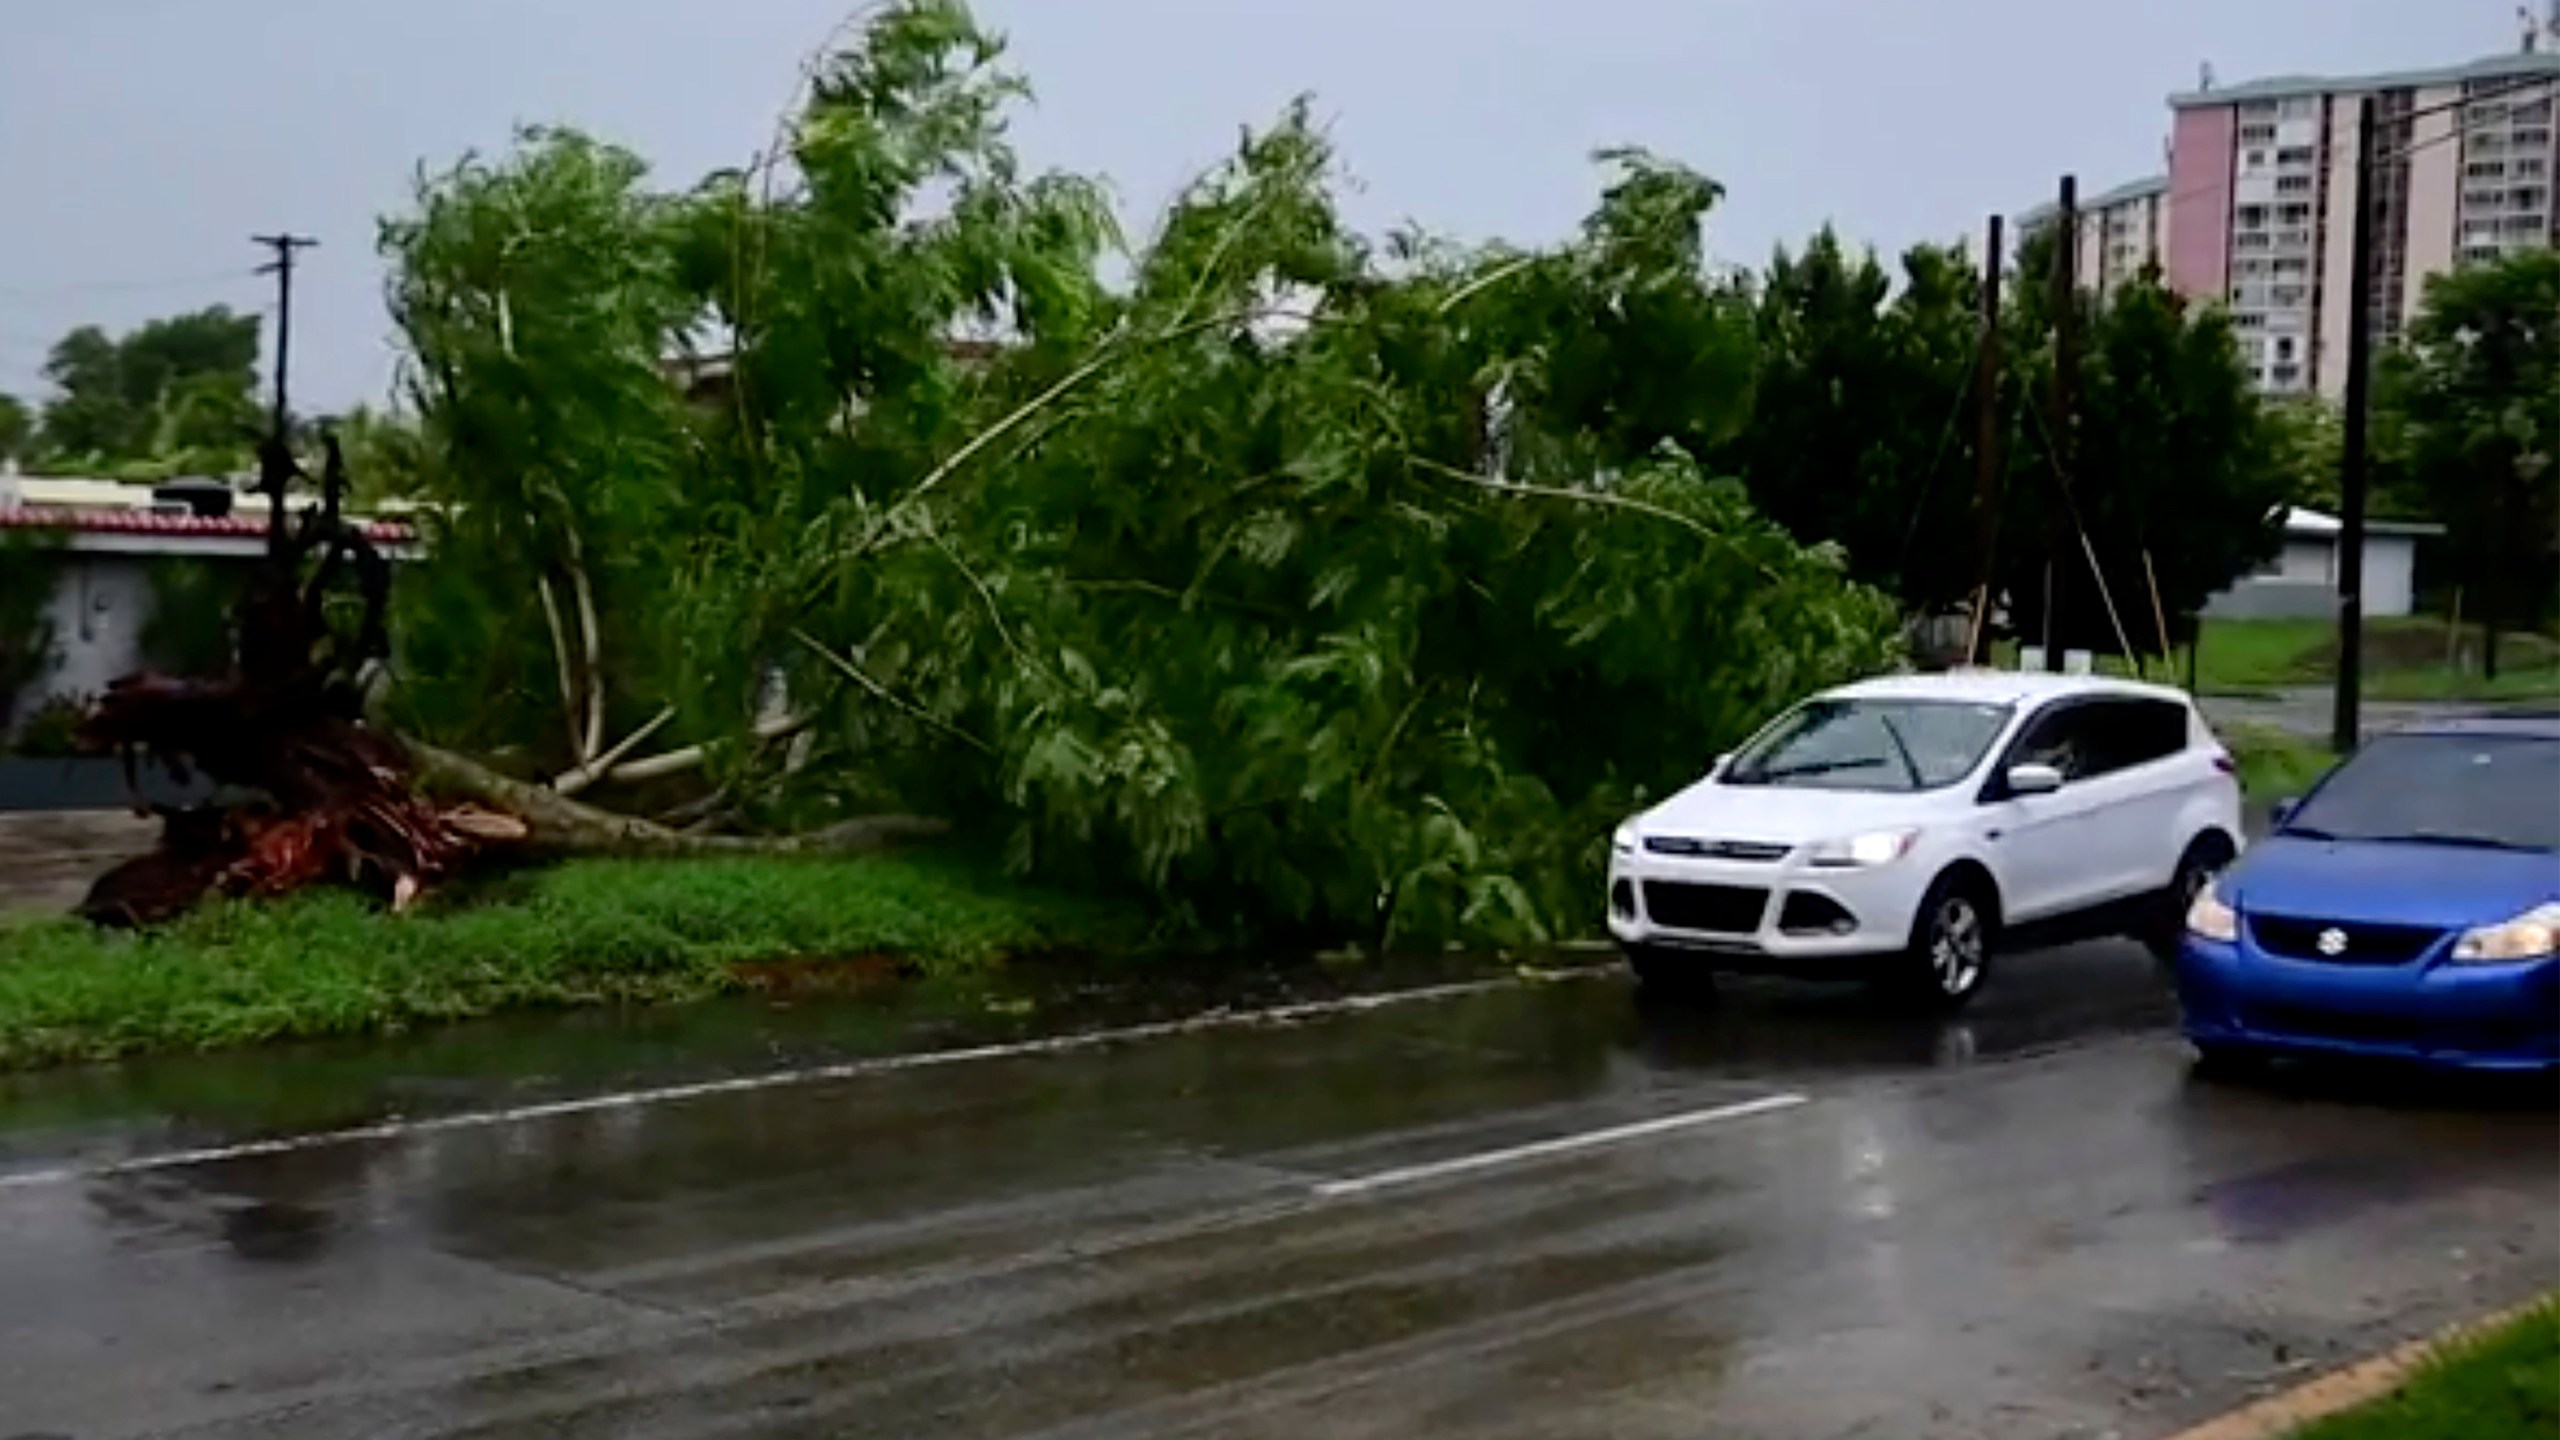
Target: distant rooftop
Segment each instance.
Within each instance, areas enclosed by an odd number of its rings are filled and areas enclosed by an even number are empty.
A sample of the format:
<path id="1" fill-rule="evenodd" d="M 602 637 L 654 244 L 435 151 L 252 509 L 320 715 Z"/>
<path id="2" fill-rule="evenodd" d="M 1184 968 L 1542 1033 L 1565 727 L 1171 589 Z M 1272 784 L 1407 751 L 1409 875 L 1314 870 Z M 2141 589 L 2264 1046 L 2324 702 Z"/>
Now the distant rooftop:
<path id="1" fill-rule="evenodd" d="M 2169 178 L 2164 174 L 2146 177 L 2080 200 L 2080 209 L 2085 212 L 2110 208 L 2153 196 L 2166 194 L 2170 187 Z M 2022 227 L 2033 230 L 2056 217 L 2058 206 L 2053 202 L 2047 202 L 2020 213 L 2015 222 Z"/>
<path id="2" fill-rule="evenodd" d="M 2560 52 L 2531 52 L 2517 51 L 2446 68 L 2389 72 L 2357 76 L 2292 76 L 2274 77 L 2172 95 L 2168 102 L 2173 109 L 2209 107 L 2315 94 L 2355 94 L 2373 91 L 2451 87 L 2471 82 L 2525 79 L 2543 74 L 2560 80 Z"/>

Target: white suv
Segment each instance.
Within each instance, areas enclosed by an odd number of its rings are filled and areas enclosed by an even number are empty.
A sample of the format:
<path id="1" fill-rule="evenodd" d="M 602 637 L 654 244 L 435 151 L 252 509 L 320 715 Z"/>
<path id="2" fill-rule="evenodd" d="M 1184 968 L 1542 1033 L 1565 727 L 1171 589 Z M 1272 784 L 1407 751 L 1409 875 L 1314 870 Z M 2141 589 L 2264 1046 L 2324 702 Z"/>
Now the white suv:
<path id="1" fill-rule="evenodd" d="M 1997 942 L 2121 933 L 2171 948 L 2189 900 L 2241 849 L 2240 795 L 2231 758 L 2181 691 L 2102 678 L 1970 670 L 1876 679 L 1826 691 L 1785 712 L 1697 783 L 1617 828 L 1608 867 L 1609 929 L 1645 982 L 1673 987 L 1733 969 L 1877 981 L 1937 1008 L 1961 1006 L 1981 988 Z"/>

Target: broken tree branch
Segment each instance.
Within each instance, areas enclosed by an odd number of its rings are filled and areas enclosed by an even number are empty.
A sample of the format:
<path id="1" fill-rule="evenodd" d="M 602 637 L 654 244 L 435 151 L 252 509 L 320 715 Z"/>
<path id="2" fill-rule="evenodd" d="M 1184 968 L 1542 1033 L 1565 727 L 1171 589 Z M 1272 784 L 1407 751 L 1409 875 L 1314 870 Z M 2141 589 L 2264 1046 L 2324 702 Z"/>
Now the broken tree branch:
<path id="1" fill-rule="evenodd" d="M 548 576 L 537 577 L 537 591 L 552 641 L 564 717 L 573 754 L 582 762 L 592 758 L 592 754 L 584 748 L 576 681 L 571 651 L 553 586 Z"/>
<path id="2" fill-rule="evenodd" d="M 549 787 L 558 795 L 575 795 L 609 775 L 619 763 L 676 717 L 677 709 L 668 705 L 649 721 L 602 754 L 555 778 Z"/>

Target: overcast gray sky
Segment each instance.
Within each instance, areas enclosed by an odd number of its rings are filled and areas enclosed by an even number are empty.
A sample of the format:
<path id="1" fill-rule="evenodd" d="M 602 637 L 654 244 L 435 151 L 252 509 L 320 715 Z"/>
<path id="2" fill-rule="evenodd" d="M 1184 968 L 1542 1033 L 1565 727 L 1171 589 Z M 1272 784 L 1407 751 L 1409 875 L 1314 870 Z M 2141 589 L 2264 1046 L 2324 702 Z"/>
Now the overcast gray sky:
<path id="1" fill-rule="evenodd" d="M 1748 262 L 1828 221 L 1884 249 L 1971 232 L 1986 212 L 2036 203 L 2067 168 L 2095 190 L 2161 167 L 2168 91 L 2190 88 L 2207 60 L 2226 83 L 2271 73 L 2369 70 L 2450 63 L 2514 46 L 2514 0 L 979 0 L 1039 92 L 1016 131 L 1029 160 L 1107 177 L 1136 231 L 1190 175 L 1299 91 L 1313 91 L 1362 187 L 1350 211 L 1368 229 L 1413 218 L 1442 233 L 1541 242 L 1571 227 L 1594 195 L 1593 148 L 1639 142 L 1705 169 L 1730 187 L 1714 243 L 1723 256 Z M 34 394 L 46 345 L 78 322 L 121 326 L 215 301 L 265 308 L 249 233 L 287 228 L 321 237 L 297 303 L 295 380 L 300 409 L 329 409 L 382 392 L 392 364 L 372 244 L 375 218 L 404 202 L 414 167 L 505 144 L 516 121 L 568 122 L 637 148 L 680 184 L 763 143 L 803 54 L 852 8 L 848 0 L 0 0 L 0 390 Z"/>

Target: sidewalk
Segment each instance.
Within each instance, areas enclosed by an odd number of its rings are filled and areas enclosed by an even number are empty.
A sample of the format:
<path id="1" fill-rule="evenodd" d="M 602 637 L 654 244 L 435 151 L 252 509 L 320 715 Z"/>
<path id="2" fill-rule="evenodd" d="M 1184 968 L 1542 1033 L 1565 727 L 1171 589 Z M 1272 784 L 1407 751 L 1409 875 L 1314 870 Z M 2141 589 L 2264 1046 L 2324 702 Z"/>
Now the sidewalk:
<path id="1" fill-rule="evenodd" d="M 95 877 L 117 863 L 149 850 L 158 837 L 159 821 L 135 816 L 123 809 L 26 813 L 0 813 L 0 915 L 65 914 L 80 901 Z"/>

